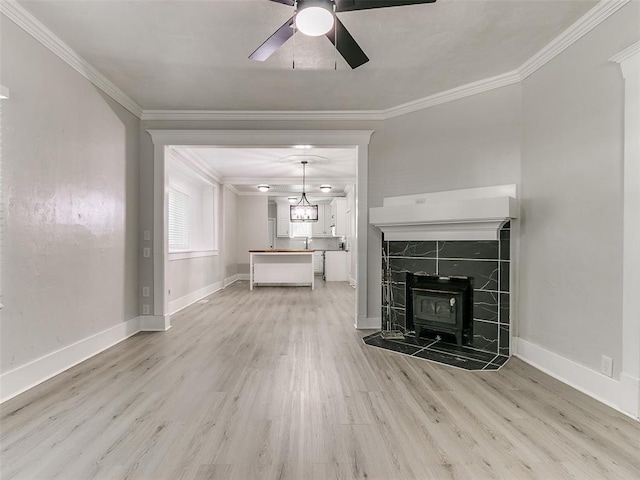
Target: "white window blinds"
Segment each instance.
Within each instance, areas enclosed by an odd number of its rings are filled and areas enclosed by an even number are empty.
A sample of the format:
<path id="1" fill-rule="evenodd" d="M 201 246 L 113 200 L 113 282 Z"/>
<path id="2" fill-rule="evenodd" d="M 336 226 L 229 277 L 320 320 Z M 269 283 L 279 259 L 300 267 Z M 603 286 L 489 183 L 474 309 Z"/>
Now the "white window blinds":
<path id="1" fill-rule="evenodd" d="M 189 195 L 174 189 L 170 189 L 168 196 L 168 235 L 169 251 L 184 250 L 189 249 L 189 223 L 190 215 L 189 206 L 190 202 Z"/>

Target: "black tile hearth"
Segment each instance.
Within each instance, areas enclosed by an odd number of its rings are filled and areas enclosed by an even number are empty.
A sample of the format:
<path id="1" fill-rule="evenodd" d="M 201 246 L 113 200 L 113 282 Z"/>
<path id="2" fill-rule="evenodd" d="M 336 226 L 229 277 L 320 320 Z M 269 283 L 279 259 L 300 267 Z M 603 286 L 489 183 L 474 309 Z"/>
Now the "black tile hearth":
<path id="1" fill-rule="evenodd" d="M 508 356 L 493 354 L 464 346 L 460 347 L 454 344 L 447 343 L 442 340 L 438 340 L 408 336 L 403 339 L 394 340 L 382 338 L 380 331 L 363 337 L 363 342 L 367 345 L 438 363 L 471 371 L 497 370 L 508 361 Z"/>

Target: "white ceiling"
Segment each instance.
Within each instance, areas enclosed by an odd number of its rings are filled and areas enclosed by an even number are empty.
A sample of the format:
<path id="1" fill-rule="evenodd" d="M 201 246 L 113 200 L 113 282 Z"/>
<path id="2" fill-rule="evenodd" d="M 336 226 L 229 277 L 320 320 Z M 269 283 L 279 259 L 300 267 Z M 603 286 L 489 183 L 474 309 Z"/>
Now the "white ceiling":
<path id="1" fill-rule="evenodd" d="M 355 148 L 310 148 L 300 149 L 292 147 L 272 148 L 187 147 L 172 148 L 181 156 L 204 164 L 223 183 L 233 185 L 240 193 L 258 194 L 257 184 L 269 184 L 271 188 L 267 195 L 284 195 L 302 192 L 302 182 L 303 176 L 302 161 L 307 161 L 305 191 L 317 197 L 337 195 L 344 195 L 346 186 L 356 184 L 356 167 L 357 153 Z M 332 191 L 328 194 L 321 193 L 319 187 L 323 184 L 332 185 Z"/>
<path id="2" fill-rule="evenodd" d="M 340 18 L 370 59 L 369 63 L 352 71 L 338 54 L 338 71 L 333 71 L 335 52 L 326 37 L 311 38 L 298 34 L 265 62 L 256 62 L 246 58 L 293 14 L 291 7 L 266 0 L 73 0 L 19 0 L 20 4 L 123 91 L 145 109 L 244 110 L 382 110 L 516 69 L 597 3 L 589 0 L 438 0 L 436 4 L 417 5 L 341 13 Z M 290 68 L 295 53 L 296 69 Z"/>

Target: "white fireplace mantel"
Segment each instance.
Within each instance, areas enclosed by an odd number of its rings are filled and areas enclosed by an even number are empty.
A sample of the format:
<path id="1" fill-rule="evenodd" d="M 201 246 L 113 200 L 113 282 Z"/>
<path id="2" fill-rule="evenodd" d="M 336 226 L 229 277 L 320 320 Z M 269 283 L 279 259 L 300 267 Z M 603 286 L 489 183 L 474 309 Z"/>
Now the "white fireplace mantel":
<path id="1" fill-rule="evenodd" d="M 515 185 L 506 185 L 453 191 L 385 198 L 382 207 L 370 208 L 370 223 L 384 232 L 386 240 L 392 241 L 461 240 L 498 240 L 499 230 L 505 222 L 518 217 L 518 205 Z"/>

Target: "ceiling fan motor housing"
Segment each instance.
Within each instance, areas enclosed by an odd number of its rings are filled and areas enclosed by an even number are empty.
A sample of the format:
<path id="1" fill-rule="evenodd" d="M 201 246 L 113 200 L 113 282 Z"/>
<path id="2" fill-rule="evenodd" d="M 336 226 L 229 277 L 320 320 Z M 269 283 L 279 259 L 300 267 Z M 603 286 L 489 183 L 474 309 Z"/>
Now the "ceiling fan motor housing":
<path id="1" fill-rule="evenodd" d="M 318 7 L 326 9 L 333 13 L 334 9 L 334 4 L 333 0 L 297 0 L 297 11 L 300 11 L 306 8 L 311 7 Z"/>

